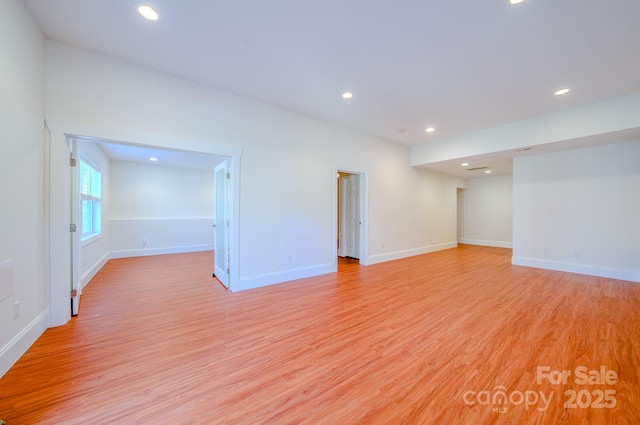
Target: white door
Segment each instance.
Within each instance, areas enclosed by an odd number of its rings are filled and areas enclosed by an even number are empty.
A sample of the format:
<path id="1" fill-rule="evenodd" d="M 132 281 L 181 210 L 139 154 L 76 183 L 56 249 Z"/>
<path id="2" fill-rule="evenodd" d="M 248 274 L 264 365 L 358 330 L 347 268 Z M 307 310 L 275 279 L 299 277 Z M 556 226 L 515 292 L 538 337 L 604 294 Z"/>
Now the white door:
<path id="1" fill-rule="evenodd" d="M 82 226 L 81 219 L 81 211 L 80 188 L 80 163 L 78 155 L 76 140 L 68 139 L 69 162 L 70 168 L 70 215 L 69 219 L 70 227 L 70 245 L 71 271 L 70 275 L 71 303 L 72 315 L 76 316 L 79 312 L 81 290 L 80 277 L 80 239 Z"/>
<path id="2" fill-rule="evenodd" d="M 360 175 L 348 175 L 341 178 L 342 187 L 341 190 L 342 195 L 341 206 L 342 225 L 341 248 L 342 255 L 358 259 L 360 258 L 360 245 L 359 247 L 361 222 L 360 213 L 360 187 L 359 183 L 360 179 Z"/>
<path id="3" fill-rule="evenodd" d="M 229 278 L 230 256 L 229 248 L 230 228 L 229 199 L 229 161 L 225 160 L 215 167 L 214 174 L 214 272 L 213 276 L 217 278 L 227 289 L 229 285 Z"/>

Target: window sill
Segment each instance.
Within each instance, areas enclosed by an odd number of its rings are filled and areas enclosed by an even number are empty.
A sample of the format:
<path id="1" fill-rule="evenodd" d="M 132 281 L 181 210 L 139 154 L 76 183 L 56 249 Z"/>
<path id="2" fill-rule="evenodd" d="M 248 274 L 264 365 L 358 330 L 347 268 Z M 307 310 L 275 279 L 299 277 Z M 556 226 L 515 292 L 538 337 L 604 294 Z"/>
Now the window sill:
<path id="1" fill-rule="evenodd" d="M 81 247 L 84 247 L 93 243 L 101 239 L 102 234 L 100 233 L 94 233 L 96 234 L 92 234 L 82 237 L 81 240 Z"/>

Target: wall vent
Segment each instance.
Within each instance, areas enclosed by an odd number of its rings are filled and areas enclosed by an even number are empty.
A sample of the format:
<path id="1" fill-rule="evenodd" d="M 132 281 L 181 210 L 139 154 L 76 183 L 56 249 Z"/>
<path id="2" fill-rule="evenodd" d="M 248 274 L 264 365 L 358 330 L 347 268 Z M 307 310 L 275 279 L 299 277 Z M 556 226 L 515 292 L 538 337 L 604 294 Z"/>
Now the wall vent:
<path id="1" fill-rule="evenodd" d="M 467 171 L 472 171 L 485 170 L 489 168 L 488 166 L 482 166 L 480 167 L 468 168 Z"/>

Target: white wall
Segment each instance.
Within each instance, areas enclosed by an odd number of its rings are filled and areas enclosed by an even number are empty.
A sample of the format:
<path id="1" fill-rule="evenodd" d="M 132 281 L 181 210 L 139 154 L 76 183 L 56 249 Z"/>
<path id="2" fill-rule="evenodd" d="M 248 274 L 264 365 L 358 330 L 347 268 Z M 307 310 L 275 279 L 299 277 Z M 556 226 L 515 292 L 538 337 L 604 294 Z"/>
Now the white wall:
<path id="1" fill-rule="evenodd" d="M 510 248 L 512 245 L 512 231 L 513 189 L 512 174 L 503 176 L 494 176 L 468 179 L 468 188 L 463 200 L 467 204 L 463 206 L 464 214 L 464 235 L 457 240 L 462 243 Z"/>
<path id="2" fill-rule="evenodd" d="M 639 218 L 640 204 L 640 140 L 574 150 L 551 154 L 546 154 L 517 158 L 514 162 L 514 232 L 513 263 L 523 265 L 609 277 L 640 282 L 640 223 Z"/>
<path id="3" fill-rule="evenodd" d="M 155 164 L 145 164 L 117 161 L 111 161 L 110 188 L 110 249 L 112 258 L 167 253 L 200 251 L 213 249 L 213 218 L 214 198 L 213 169 L 208 170 L 195 168 L 172 167 Z"/>
<path id="4" fill-rule="evenodd" d="M 239 259 L 240 289 L 248 288 L 335 270 L 336 198 L 335 175 L 338 168 L 366 174 L 368 239 L 365 262 L 374 262 L 427 251 L 431 249 L 455 245 L 455 188 L 460 179 L 414 170 L 409 165 L 409 151 L 406 147 L 304 116 L 54 42 L 47 42 L 47 80 L 46 117 L 65 128 L 84 129 L 82 135 L 101 137 L 116 130 L 130 134 L 153 133 L 165 140 L 174 140 L 169 147 L 184 148 L 184 140 L 196 140 L 207 146 L 207 151 L 241 149 Z M 103 134 L 84 134 L 99 131 Z"/>
<path id="5" fill-rule="evenodd" d="M 44 139 L 44 39 L 21 0 L 2 0 L 0 4 L 0 50 L 1 54 L 0 77 L 0 193 L 0 263 L 5 263 L 0 275 L 0 292 L 4 294 L 0 303 L 0 377 L 7 371 L 49 324 L 48 309 L 48 294 L 45 283 L 46 267 L 44 166 L 45 162 Z M 19 302 L 19 317 L 14 318 L 14 306 Z"/>
<path id="6" fill-rule="evenodd" d="M 214 203 L 213 169 L 209 170 L 193 168 L 165 166 L 157 164 L 146 164 L 111 160 L 110 186 L 111 198 L 109 211 L 111 219 L 190 218 L 212 218 Z"/>
<path id="7" fill-rule="evenodd" d="M 109 210 L 110 200 L 109 191 L 110 161 L 97 144 L 87 141 L 78 141 L 78 152 L 99 169 L 102 175 L 102 234 L 99 236 L 81 243 L 80 261 L 81 283 L 84 288 L 106 262 L 109 258 Z"/>

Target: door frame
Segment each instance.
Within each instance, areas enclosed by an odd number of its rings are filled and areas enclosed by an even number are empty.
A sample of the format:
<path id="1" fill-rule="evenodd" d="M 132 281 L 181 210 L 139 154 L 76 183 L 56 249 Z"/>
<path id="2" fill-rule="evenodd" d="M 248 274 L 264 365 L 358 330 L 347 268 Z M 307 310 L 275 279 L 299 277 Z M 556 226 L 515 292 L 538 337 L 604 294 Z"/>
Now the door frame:
<path id="1" fill-rule="evenodd" d="M 82 292 L 80 256 L 82 247 L 81 245 L 82 223 L 82 212 L 80 194 L 80 158 L 78 142 L 75 138 L 66 138 L 66 142 L 69 150 L 69 162 L 74 161 L 73 165 L 70 164 L 68 169 L 70 181 L 70 223 L 75 227 L 73 231 L 70 230 L 70 253 L 71 275 L 70 279 L 72 316 L 76 316 L 79 312 L 80 298 Z"/>
<path id="2" fill-rule="evenodd" d="M 460 187 L 456 187 L 456 214 L 454 223 L 456 231 L 456 239 L 457 243 L 462 244 L 466 243 L 468 239 L 470 221 L 469 220 L 469 195 L 468 188 Z"/>
<path id="3" fill-rule="evenodd" d="M 48 144 L 48 195 L 45 200 L 49 235 L 47 251 L 49 262 L 48 277 L 50 326 L 61 326 L 71 319 L 70 297 L 71 261 L 71 246 L 69 234 L 71 200 L 69 162 L 67 138 L 84 137 L 115 143 L 132 144 L 159 149 L 180 150 L 229 158 L 230 165 L 229 196 L 230 219 L 230 259 L 229 290 L 234 291 L 239 289 L 239 214 L 240 168 L 242 149 L 236 147 L 205 140 L 196 140 L 160 134 L 141 132 L 124 129 L 117 129 L 46 119 L 46 125 L 49 131 Z M 210 269 L 205 272 L 211 274 Z"/>
<path id="4" fill-rule="evenodd" d="M 338 195 L 339 173 L 346 173 L 359 176 L 359 207 L 360 217 L 359 246 L 359 263 L 362 265 L 368 265 L 368 207 L 368 177 L 366 172 L 348 167 L 335 167 L 334 173 L 332 174 L 334 199 L 333 218 L 333 234 L 334 238 L 333 249 L 333 257 L 336 261 L 335 265 L 337 271 L 338 249 L 337 239 L 338 231 L 338 224 L 340 212 L 338 201 Z"/>
<path id="5" fill-rule="evenodd" d="M 224 287 L 229 288 L 229 271 L 230 267 L 229 256 L 229 232 L 230 218 L 228 213 L 229 207 L 229 178 L 230 173 L 229 160 L 224 158 L 214 169 L 214 252 L 213 277 L 217 279 Z M 221 268 L 218 263 L 220 259 L 225 263 Z M 222 244 L 222 254 L 219 252 Z M 221 188 L 223 193 L 218 193 Z"/>

